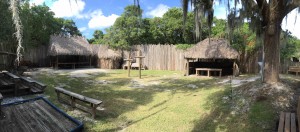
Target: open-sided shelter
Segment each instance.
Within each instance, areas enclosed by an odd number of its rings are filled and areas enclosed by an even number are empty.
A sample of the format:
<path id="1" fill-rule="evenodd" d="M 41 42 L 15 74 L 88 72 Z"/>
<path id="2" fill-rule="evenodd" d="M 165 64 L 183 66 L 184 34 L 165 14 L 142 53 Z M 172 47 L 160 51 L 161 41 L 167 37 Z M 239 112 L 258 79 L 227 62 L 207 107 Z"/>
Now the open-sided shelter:
<path id="1" fill-rule="evenodd" d="M 195 74 L 196 74 L 196 69 L 221 69 L 222 76 L 227 75 L 231 75 L 235 74 L 238 70 L 238 68 L 236 62 L 239 56 L 239 53 L 229 45 L 229 43 L 226 39 L 212 38 L 208 38 L 198 43 L 194 46 L 190 48 L 184 53 L 184 57 L 186 60 L 186 75 Z M 199 72 L 199 74 L 209 74 L 208 71 L 201 71 L 202 73 Z M 210 73 L 213 74 L 215 73 Z"/>
<path id="2" fill-rule="evenodd" d="M 121 68 L 122 60 L 123 62 L 122 56 L 122 52 L 118 50 L 116 50 L 110 49 L 108 45 L 100 44 L 92 44 L 91 46 L 96 57 L 96 66 L 97 68 L 106 69 L 117 69 Z"/>
<path id="3" fill-rule="evenodd" d="M 52 35 L 50 39 L 50 45 L 49 49 L 48 54 L 52 58 L 49 60 L 51 60 L 50 64 L 56 68 L 61 67 L 65 68 L 86 67 L 90 67 L 91 65 L 91 58 L 93 54 L 91 47 L 87 40 L 83 37 L 79 36 L 73 36 L 69 37 L 69 36 L 56 35 Z"/>

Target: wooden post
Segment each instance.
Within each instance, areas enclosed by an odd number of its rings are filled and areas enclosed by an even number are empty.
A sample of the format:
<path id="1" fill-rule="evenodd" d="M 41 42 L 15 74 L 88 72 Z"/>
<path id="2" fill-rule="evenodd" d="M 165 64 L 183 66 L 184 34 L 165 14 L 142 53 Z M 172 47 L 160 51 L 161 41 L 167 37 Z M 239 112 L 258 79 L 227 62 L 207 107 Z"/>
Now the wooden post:
<path id="1" fill-rule="evenodd" d="M 186 67 L 187 65 L 186 70 L 186 75 L 189 76 L 189 60 L 188 57 L 186 63 L 187 63 Z"/>
<path id="2" fill-rule="evenodd" d="M 14 95 L 17 96 L 18 94 L 18 88 L 20 84 L 18 83 L 20 83 L 20 79 L 16 78 L 12 80 L 15 80 L 13 81 L 15 84 L 14 91 Z"/>
<path id="3" fill-rule="evenodd" d="M 71 105 L 72 109 L 75 109 L 76 105 L 75 107 L 75 98 L 71 96 L 70 95 L 71 101 Z"/>
<path id="4" fill-rule="evenodd" d="M 89 56 L 89 66 L 91 69 L 91 58 L 93 57 Z"/>
<path id="5" fill-rule="evenodd" d="M 56 56 L 56 60 L 55 69 L 58 69 L 58 56 Z"/>
<path id="6" fill-rule="evenodd" d="M 124 59 L 127 63 L 128 77 L 130 77 L 130 73 L 131 65 L 131 61 L 133 61 L 133 59 L 130 59 L 130 52 L 128 55 L 128 59 Z"/>
<path id="7" fill-rule="evenodd" d="M 96 115 L 96 108 L 97 106 L 96 105 L 91 103 L 90 106 L 91 104 L 92 110 L 91 111 L 93 119 L 95 119 Z"/>
<path id="8" fill-rule="evenodd" d="M 134 57 L 136 58 L 140 61 L 138 63 L 139 71 L 139 77 L 141 80 L 141 64 L 142 58 L 146 58 L 145 57 L 141 55 L 141 51 L 138 51 L 138 56 Z"/>

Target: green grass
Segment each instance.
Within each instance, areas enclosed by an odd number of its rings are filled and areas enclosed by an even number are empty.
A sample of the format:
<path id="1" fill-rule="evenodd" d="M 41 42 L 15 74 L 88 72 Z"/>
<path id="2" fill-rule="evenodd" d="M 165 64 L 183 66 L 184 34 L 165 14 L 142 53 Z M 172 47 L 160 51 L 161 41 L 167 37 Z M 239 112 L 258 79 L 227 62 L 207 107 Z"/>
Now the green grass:
<path id="1" fill-rule="evenodd" d="M 227 85 L 219 84 L 220 79 L 206 78 L 184 77 L 181 72 L 173 71 L 160 71 L 148 70 L 142 71 L 142 79 L 138 79 L 138 71 L 131 71 L 131 77 L 127 77 L 127 71 L 123 70 L 113 70 L 108 73 L 105 73 L 85 78 L 71 78 L 65 74 L 56 74 L 54 75 L 40 74 L 36 78 L 49 86 L 46 89 L 45 93 L 53 103 L 76 118 L 84 122 L 86 131 L 102 131 L 106 132 L 122 130 L 132 132 L 148 131 L 159 132 L 188 131 L 228 131 L 232 132 L 237 131 L 264 131 L 272 129 L 276 123 L 274 120 L 276 116 L 268 100 L 260 102 L 256 102 L 252 104 L 248 112 L 239 114 L 232 114 L 232 106 L 236 100 L 225 102 L 221 98 L 230 96 L 231 92 L 231 88 Z M 85 116 L 81 116 L 72 112 L 72 110 L 65 107 L 57 101 L 54 87 L 60 84 L 66 85 L 65 89 L 90 97 L 102 100 L 104 104 L 105 111 L 99 111 L 96 120 L 86 120 Z M 133 80 L 144 86 L 140 88 L 133 88 Z M 105 80 L 113 83 L 103 84 L 92 83 L 100 80 Z M 197 85 L 197 88 L 188 87 L 189 84 Z M 261 125 L 256 125 L 261 122 L 265 127 L 261 128 Z M 88 117 L 92 116 L 86 115 Z"/>

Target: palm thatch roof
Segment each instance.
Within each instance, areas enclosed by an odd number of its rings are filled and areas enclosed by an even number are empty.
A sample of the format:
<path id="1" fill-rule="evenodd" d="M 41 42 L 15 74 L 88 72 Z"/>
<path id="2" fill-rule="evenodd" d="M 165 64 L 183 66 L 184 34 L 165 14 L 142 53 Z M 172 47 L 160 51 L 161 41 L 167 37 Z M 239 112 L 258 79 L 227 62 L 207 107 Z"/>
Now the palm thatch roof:
<path id="1" fill-rule="evenodd" d="M 93 55 L 93 53 L 90 45 L 87 40 L 83 37 L 79 36 L 74 36 L 70 37 L 58 35 L 52 35 L 50 38 L 50 46 L 48 52 L 50 56 L 65 55 L 75 55 L 86 56 Z"/>
<path id="2" fill-rule="evenodd" d="M 195 59 L 237 59 L 239 55 L 239 53 L 229 45 L 228 41 L 224 39 L 214 38 L 210 38 L 210 44 L 208 38 L 198 43 L 194 46 L 190 48 L 184 53 L 184 57 L 186 58 Z"/>
<path id="3" fill-rule="evenodd" d="M 100 44 L 92 44 L 91 47 L 94 55 L 95 54 L 98 58 L 113 59 L 122 58 L 122 56 L 121 51 L 117 50 L 109 49 L 109 46 L 108 45 Z"/>

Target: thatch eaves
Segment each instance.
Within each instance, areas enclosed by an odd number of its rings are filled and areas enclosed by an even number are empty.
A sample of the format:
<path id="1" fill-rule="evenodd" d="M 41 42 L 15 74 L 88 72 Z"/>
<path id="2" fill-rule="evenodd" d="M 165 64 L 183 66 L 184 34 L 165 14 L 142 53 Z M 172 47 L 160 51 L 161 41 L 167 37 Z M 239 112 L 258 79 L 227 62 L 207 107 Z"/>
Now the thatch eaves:
<path id="1" fill-rule="evenodd" d="M 88 56 L 93 55 L 93 53 L 90 45 L 87 40 L 83 37 L 79 36 L 72 36 L 70 37 L 58 35 L 52 35 L 50 38 L 50 46 L 48 52 L 48 54 L 51 56 L 64 55 L 73 55 Z"/>
<path id="2" fill-rule="evenodd" d="M 95 54 L 98 58 L 111 59 L 117 59 L 122 58 L 122 56 L 121 51 L 117 50 L 110 49 L 108 45 L 100 44 L 91 44 L 91 47 L 94 55 Z"/>
<path id="3" fill-rule="evenodd" d="M 230 46 L 228 41 L 224 39 L 214 38 L 210 38 L 210 44 L 209 42 L 209 38 L 206 39 L 198 43 L 194 46 L 190 48 L 184 53 L 184 57 L 186 58 L 193 59 L 236 59 L 239 57 L 239 53 L 234 49 Z"/>

